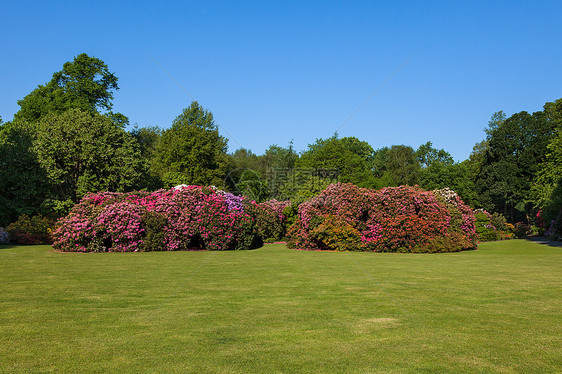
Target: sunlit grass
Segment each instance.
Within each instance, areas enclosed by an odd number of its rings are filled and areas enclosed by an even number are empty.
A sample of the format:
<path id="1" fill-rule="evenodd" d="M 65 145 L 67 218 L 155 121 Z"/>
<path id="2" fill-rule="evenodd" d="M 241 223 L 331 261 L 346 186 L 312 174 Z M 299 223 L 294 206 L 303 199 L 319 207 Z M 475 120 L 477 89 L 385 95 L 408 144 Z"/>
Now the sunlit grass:
<path id="1" fill-rule="evenodd" d="M 562 339 L 562 249 L 520 240 L 482 244 L 477 251 L 431 255 L 317 252 L 291 251 L 281 244 L 269 245 L 257 250 L 230 252 L 182 252 L 87 254 L 56 253 L 46 246 L 0 246 L 0 372 L 236 372 L 240 373 L 279 372 L 506 372 L 560 372 Z"/>

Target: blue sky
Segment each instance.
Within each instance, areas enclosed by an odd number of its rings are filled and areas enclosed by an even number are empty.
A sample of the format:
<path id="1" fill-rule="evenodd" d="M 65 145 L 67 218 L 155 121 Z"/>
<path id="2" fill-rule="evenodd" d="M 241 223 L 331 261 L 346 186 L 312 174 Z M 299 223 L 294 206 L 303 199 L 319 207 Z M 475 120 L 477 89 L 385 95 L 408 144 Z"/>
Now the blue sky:
<path id="1" fill-rule="evenodd" d="M 194 98 L 213 113 L 223 135 L 229 138 L 229 151 L 244 147 L 260 155 L 272 144 L 285 146 L 291 141 L 300 152 L 318 138 L 330 137 L 338 128 L 339 136 L 354 136 L 371 144 L 375 149 L 397 143 L 416 147 L 428 141 L 450 152 L 457 161 L 466 160 L 475 143 L 484 139 L 483 130 L 494 111 L 503 110 L 509 115 L 524 110 L 530 112 L 541 110 L 543 104 L 562 97 L 562 46 L 561 39 L 562 1 L 302 1 L 181 1 L 151 2 L 137 1 L 59 2 L 3 1 L 0 68 L 0 116 L 7 122 L 18 109 L 17 102 L 37 86 L 48 81 L 64 62 L 83 52 L 102 59 L 118 77 L 120 90 L 115 93 L 114 109 L 126 115 L 139 126 L 169 127 L 172 121 Z M 345 124 L 347 120 L 375 90 L 375 95 Z"/>

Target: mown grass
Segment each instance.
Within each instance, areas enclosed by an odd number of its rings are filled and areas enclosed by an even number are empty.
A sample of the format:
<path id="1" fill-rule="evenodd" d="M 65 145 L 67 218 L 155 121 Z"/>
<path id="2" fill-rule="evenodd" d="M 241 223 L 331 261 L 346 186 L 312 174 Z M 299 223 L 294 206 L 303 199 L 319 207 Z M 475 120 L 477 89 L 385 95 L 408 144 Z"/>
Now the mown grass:
<path id="1" fill-rule="evenodd" d="M 443 372 L 540 373 L 562 371 L 562 249 L 520 240 L 482 244 L 477 251 L 432 255 L 312 252 L 287 250 L 283 244 L 267 245 L 259 250 L 231 252 L 192 252 L 105 254 L 54 253 L 48 246 L 0 246 L 0 372 L 148 372 L 293 373 L 297 372 L 358 373 L 384 372 L 393 373 Z"/>

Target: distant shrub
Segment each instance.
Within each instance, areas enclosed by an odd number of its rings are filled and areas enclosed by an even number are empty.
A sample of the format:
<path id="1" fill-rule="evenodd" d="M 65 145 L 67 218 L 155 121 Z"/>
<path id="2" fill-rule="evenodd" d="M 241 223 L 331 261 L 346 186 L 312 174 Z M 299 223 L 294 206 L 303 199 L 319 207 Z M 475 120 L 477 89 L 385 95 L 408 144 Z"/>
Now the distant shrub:
<path id="1" fill-rule="evenodd" d="M 38 215 L 30 217 L 27 215 L 21 215 L 16 222 L 9 225 L 6 229 L 9 235 L 10 241 L 15 244 L 52 244 L 52 233 L 55 228 L 56 224 L 54 221 L 41 215 Z"/>
<path id="2" fill-rule="evenodd" d="M 527 224 L 522 222 L 519 222 L 515 224 L 514 235 L 516 238 L 526 238 L 531 232 L 531 226 Z"/>
<path id="3" fill-rule="evenodd" d="M 258 232 L 264 242 L 274 242 L 283 239 L 286 233 L 285 217 L 284 212 L 285 208 L 290 205 L 290 201 L 286 201 L 280 202 L 276 200 L 272 200 L 261 203 L 257 203 L 248 199 L 244 199 L 244 205 L 247 212 L 255 219 Z"/>
<path id="4" fill-rule="evenodd" d="M 377 191 L 358 187 L 352 184 L 337 183 L 329 186 L 317 196 L 299 206 L 297 219 L 288 234 L 288 246 L 307 249 L 351 250 L 386 252 L 431 252 L 436 251 L 447 252 L 475 248 L 474 216 L 471 209 L 465 205 L 456 194 L 446 197 L 438 192 L 427 192 L 418 187 L 388 187 Z"/>
<path id="5" fill-rule="evenodd" d="M 8 232 L 4 229 L 5 228 L 0 227 L 0 244 L 4 244 L 9 243 L 10 240 Z"/>
<path id="6" fill-rule="evenodd" d="M 477 209 L 475 212 L 475 227 L 478 239 L 482 242 L 499 240 L 502 237 L 492 222 L 493 217 L 490 213 L 483 209 Z"/>
<path id="7" fill-rule="evenodd" d="M 551 240 L 562 240 L 562 210 L 560 210 L 556 218 L 551 220 L 550 223 L 548 230 L 545 232 L 545 236 L 546 236 Z"/>

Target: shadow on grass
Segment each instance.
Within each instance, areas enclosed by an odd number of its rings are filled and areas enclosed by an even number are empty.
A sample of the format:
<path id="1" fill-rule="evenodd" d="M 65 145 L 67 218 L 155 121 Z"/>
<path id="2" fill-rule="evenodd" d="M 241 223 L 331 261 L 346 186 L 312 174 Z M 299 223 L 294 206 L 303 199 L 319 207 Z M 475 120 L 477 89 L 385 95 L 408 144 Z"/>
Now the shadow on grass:
<path id="1" fill-rule="evenodd" d="M 558 241 L 552 241 L 545 237 L 529 237 L 525 240 L 530 241 L 539 244 L 544 244 L 553 247 L 562 247 L 562 242 Z"/>
<path id="2" fill-rule="evenodd" d="M 11 244 L 0 244 L 0 250 L 4 249 L 8 249 L 13 248 L 20 246 L 21 245 Z"/>

